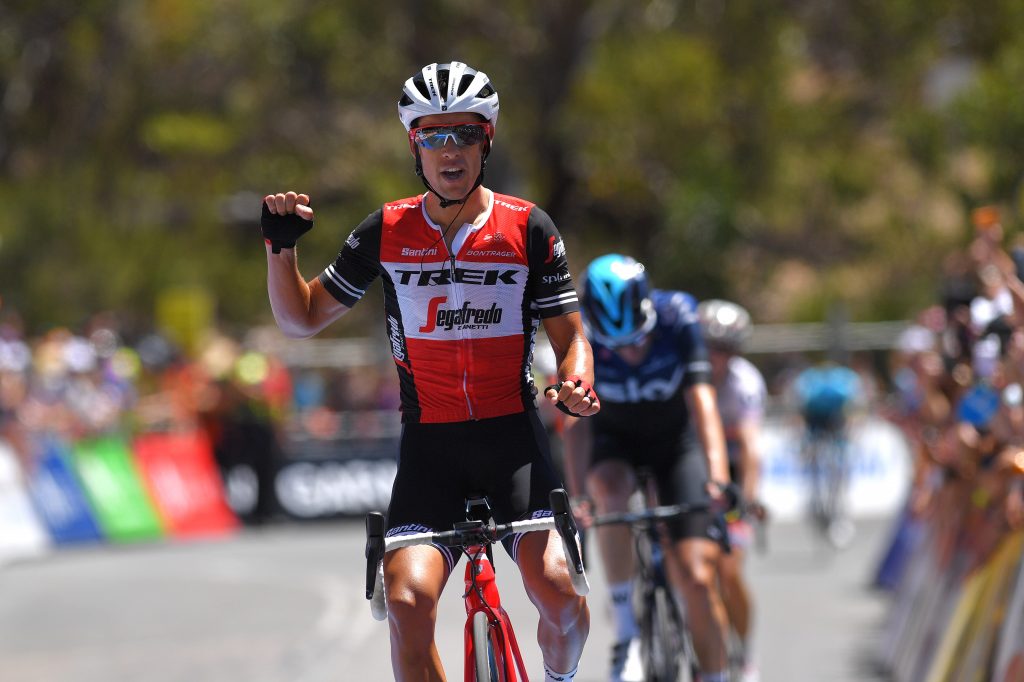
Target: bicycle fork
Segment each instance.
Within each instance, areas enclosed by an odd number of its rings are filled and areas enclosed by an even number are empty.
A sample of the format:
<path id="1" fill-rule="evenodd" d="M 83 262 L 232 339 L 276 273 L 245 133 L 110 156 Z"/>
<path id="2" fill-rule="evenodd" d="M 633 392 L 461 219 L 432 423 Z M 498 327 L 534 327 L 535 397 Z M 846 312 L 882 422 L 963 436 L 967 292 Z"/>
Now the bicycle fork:
<path id="1" fill-rule="evenodd" d="M 464 582 L 466 591 L 464 595 L 467 617 L 464 635 L 465 641 L 465 682 L 476 682 L 473 667 L 472 623 L 475 612 L 486 612 L 490 624 L 489 635 L 498 660 L 499 682 L 529 682 L 524 663 L 507 613 L 501 604 L 493 566 L 486 552 L 480 547 L 472 547 L 467 555 L 471 560 L 467 562 Z M 516 670 L 510 669 L 514 660 Z"/>

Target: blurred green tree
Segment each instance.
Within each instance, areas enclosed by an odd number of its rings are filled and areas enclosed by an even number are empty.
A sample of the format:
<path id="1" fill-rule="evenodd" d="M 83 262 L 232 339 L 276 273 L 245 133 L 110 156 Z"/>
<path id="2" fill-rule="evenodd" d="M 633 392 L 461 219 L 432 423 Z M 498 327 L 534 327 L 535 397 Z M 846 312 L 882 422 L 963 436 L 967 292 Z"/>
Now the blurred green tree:
<path id="1" fill-rule="evenodd" d="M 195 286 L 212 292 L 221 322 L 238 327 L 269 321 L 257 217 L 262 194 L 293 188 L 311 193 L 319 222 L 300 247 L 303 270 L 310 277 L 333 258 L 350 228 L 383 201 L 421 192 L 394 108 L 401 82 L 425 62 L 461 59 L 488 72 L 502 93 L 502 118 L 486 182 L 497 190 L 523 195 L 548 209 L 566 236 L 576 271 L 605 250 L 625 251 L 647 261 L 658 285 L 739 299 L 765 321 L 820 319 L 831 302 L 843 300 L 856 320 L 902 317 L 933 300 L 942 256 L 967 239 L 966 212 L 979 203 L 1000 202 L 1015 226 L 1022 208 L 1021 169 L 1024 165 L 1024 7 L 1016 0 L 856 3 L 791 0 L 780 3 L 730 3 L 723 0 L 511 0 L 499 4 L 465 0 L 337 1 L 149 0 L 145 2 L 16 0 L 0 5 L 0 201 L 0 295 L 38 331 L 52 325 L 77 325 L 100 310 L 116 310 L 131 328 L 147 329 L 162 291 Z M 380 311 L 371 303 L 329 334 L 365 333 Z"/>

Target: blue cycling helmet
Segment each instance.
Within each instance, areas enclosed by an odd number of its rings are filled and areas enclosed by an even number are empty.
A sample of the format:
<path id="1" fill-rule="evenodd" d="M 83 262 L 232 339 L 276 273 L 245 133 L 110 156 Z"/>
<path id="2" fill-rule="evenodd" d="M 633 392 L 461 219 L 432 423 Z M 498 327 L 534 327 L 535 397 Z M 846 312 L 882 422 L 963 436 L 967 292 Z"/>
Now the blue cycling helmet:
<path id="1" fill-rule="evenodd" d="M 651 288 L 644 266 L 631 257 L 618 254 L 609 254 L 600 257 L 591 262 L 585 273 L 582 301 L 583 318 L 589 335 L 599 343 L 609 346 L 618 346 L 636 344 L 653 329 L 656 322 L 656 315 L 650 295 Z"/>

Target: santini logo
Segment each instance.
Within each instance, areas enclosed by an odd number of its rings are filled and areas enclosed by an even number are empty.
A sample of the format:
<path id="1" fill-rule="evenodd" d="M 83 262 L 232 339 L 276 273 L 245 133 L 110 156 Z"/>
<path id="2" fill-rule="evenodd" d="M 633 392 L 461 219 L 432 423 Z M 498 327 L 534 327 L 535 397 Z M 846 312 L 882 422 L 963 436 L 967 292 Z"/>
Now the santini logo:
<path id="1" fill-rule="evenodd" d="M 449 331 L 456 326 L 463 328 L 470 328 L 481 327 L 500 323 L 503 311 L 494 302 L 489 309 L 477 308 L 471 308 L 469 301 L 465 302 L 462 307 L 457 309 L 441 308 L 440 306 L 447 301 L 447 297 L 436 297 L 429 300 L 426 324 L 418 330 L 423 333 L 430 333 L 439 327 Z"/>
<path id="2" fill-rule="evenodd" d="M 437 255 L 438 251 L 437 247 L 417 249 L 403 247 L 401 253 L 402 256 L 407 256 L 420 257 Z"/>

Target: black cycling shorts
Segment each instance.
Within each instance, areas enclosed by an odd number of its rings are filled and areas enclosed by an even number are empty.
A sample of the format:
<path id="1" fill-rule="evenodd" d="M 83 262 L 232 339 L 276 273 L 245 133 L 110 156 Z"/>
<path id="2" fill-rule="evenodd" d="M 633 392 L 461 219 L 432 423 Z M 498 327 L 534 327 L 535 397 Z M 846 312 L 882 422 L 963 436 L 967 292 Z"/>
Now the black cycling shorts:
<path id="1" fill-rule="evenodd" d="M 706 505 L 711 502 L 706 487 L 709 478 L 706 459 L 692 431 L 685 431 L 679 436 L 653 438 L 635 434 L 628 435 L 594 429 L 591 467 L 606 460 L 618 460 L 631 465 L 635 470 L 643 468 L 650 470 L 656 485 L 659 504 Z M 706 509 L 684 515 L 667 523 L 670 536 L 675 540 L 694 538 L 705 538 L 717 542 L 723 537 L 722 522 Z"/>
<path id="2" fill-rule="evenodd" d="M 550 490 L 563 486 L 552 465 L 547 434 L 534 409 L 521 413 L 475 421 L 444 423 L 407 423 L 403 425 L 398 468 L 393 487 L 387 519 L 388 536 L 407 533 L 450 530 L 455 522 L 466 521 L 466 496 L 487 496 L 496 524 L 551 515 L 549 497 Z M 434 545 L 445 557 L 450 571 L 459 559 L 450 549 Z M 519 535 L 502 541 L 508 553 L 515 559 Z"/>

